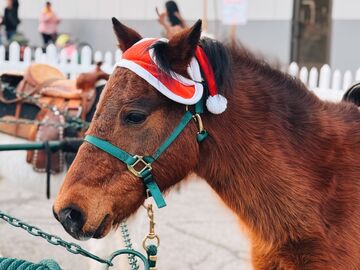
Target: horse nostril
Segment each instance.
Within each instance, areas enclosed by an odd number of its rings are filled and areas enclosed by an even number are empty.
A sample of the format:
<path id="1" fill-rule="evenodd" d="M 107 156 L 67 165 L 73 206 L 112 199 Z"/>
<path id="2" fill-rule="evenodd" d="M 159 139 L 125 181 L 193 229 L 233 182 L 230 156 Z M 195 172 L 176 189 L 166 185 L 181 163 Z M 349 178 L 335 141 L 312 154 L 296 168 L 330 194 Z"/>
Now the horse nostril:
<path id="1" fill-rule="evenodd" d="M 59 213 L 58 217 L 60 222 L 69 233 L 76 233 L 80 231 L 83 226 L 85 222 L 85 218 L 81 210 L 76 207 L 68 207 L 63 209 L 59 212 Z"/>

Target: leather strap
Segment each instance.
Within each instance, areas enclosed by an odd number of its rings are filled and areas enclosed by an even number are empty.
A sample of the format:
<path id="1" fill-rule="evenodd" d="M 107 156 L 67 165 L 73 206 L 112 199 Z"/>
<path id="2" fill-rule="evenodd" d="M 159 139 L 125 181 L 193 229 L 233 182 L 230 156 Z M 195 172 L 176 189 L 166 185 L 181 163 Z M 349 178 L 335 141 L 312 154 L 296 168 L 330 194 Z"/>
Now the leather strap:
<path id="1" fill-rule="evenodd" d="M 57 80 L 58 79 L 50 79 L 41 84 L 40 84 L 35 87 L 30 91 L 28 93 L 24 92 L 21 90 L 20 93 L 24 95 L 10 100 L 5 99 L 3 95 L 3 91 L 4 90 L 0 89 L 0 101 L 3 103 L 7 104 L 11 104 L 25 100 L 28 96 L 31 96 L 38 92 L 44 87 L 50 83 L 51 83 Z M 25 89 L 27 82 L 25 81 L 20 82 L 21 85 L 19 87 L 22 89 Z"/>
<path id="2" fill-rule="evenodd" d="M 157 150 L 152 156 L 152 157 L 154 160 L 158 159 L 161 154 L 168 148 L 179 135 L 182 131 L 192 119 L 193 116 L 191 112 L 187 111 L 176 128 L 174 130 L 172 133 Z"/>
<path id="3" fill-rule="evenodd" d="M 85 138 L 85 142 L 86 141 L 100 149 L 104 151 L 123 162 L 128 165 L 132 165 L 136 160 L 132 155 L 108 142 L 97 137 L 91 135 L 87 135 Z"/>

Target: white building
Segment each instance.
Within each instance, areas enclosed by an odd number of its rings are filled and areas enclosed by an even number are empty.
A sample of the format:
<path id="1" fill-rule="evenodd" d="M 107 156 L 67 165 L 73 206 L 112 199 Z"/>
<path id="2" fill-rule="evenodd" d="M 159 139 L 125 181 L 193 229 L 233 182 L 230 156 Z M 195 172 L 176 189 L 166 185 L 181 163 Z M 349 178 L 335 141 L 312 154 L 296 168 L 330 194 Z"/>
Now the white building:
<path id="1" fill-rule="evenodd" d="M 237 36 L 242 42 L 255 51 L 259 51 L 267 56 L 277 59 L 284 63 L 294 60 L 304 64 L 315 65 L 327 63 L 336 68 L 354 70 L 360 66 L 360 34 L 360 0 L 248 0 L 248 24 L 237 27 Z M 59 31 L 69 33 L 80 41 L 88 42 L 94 49 L 104 50 L 114 50 L 116 42 L 112 32 L 111 17 L 115 16 L 125 23 L 135 28 L 144 36 L 160 36 L 162 30 L 157 21 L 155 7 L 163 8 L 165 0 L 52 0 L 54 9 L 62 20 Z M 41 45 L 41 38 L 37 31 L 38 17 L 46 0 L 20 0 L 19 14 L 22 21 L 19 30 L 25 33 L 32 45 Z M 208 0 L 208 7 L 209 30 L 220 38 L 225 38 L 229 29 L 221 24 L 222 8 L 222 0 Z M 177 0 L 181 12 L 189 24 L 203 16 L 203 0 Z M 6 0 L 0 0 L 3 6 Z"/>

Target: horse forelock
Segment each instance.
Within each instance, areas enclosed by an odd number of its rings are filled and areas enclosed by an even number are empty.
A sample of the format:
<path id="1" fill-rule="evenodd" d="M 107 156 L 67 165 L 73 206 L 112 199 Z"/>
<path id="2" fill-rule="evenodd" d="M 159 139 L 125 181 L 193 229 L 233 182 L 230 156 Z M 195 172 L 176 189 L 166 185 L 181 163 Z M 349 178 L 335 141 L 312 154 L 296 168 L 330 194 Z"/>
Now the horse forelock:
<path id="1" fill-rule="evenodd" d="M 214 39 L 206 38 L 202 38 L 199 43 L 199 46 L 201 46 L 206 54 L 213 69 L 216 83 L 219 93 L 220 94 L 224 94 L 231 89 L 232 75 L 232 61 L 231 54 L 229 48 L 220 42 Z M 166 51 L 168 47 L 168 43 L 160 40 L 154 44 L 148 49 L 153 49 L 154 55 L 157 61 L 157 65 L 160 71 L 165 77 L 170 75 L 173 71 L 178 72 L 173 67 L 171 61 L 167 56 Z M 186 65 L 189 63 L 183 63 Z"/>

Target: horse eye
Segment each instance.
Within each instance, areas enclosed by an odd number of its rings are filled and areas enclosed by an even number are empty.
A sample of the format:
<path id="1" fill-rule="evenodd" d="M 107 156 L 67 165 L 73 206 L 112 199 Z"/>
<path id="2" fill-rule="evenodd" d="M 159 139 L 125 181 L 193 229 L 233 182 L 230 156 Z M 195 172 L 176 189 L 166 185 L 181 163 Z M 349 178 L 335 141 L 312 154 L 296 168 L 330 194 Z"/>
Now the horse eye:
<path id="1" fill-rule="evenodd" d="M 129 112 L 125 117 L 125 122 L 128 124 L 139 124 L 145 121 L 147 116 L 143 113 L 139 112 Z"/>

